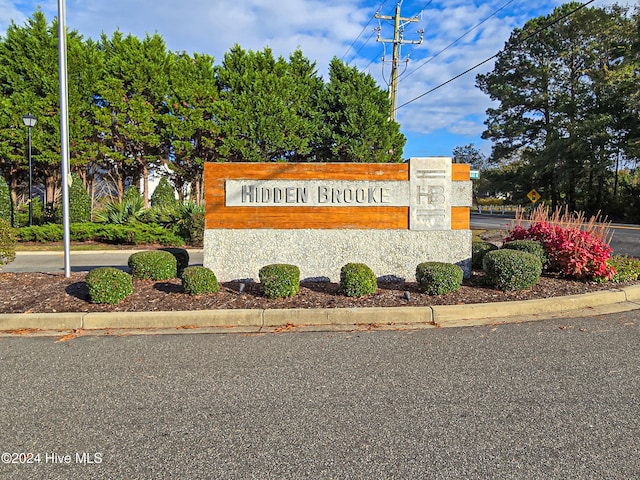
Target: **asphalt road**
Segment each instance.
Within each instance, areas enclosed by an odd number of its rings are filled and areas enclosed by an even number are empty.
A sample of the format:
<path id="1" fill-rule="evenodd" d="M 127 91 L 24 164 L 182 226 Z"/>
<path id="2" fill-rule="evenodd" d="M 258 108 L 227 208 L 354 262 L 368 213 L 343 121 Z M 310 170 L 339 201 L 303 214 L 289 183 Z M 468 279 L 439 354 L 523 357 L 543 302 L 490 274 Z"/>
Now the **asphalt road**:
<path id="1" fill-rule="evenodd" d="M 88 271 L 98 267 L 112 267 L 126 269 L 128 260 L 133 251 L 124 250 L 107 250 L 103 251 L 70 251 L 70 268 L 72 272 Z M 1 267 L 3 272 L 64 272 L 64 252 L 17 252 L 15 261 Z M 188 251 L 190 255 L 190 265 L 202 265 L 203 259 L 202 249 Z"/>
<path id="2" fill-rule="evenodd" d="M 638 311 L 608 316 L 476 328 L 360 333 L 292 333 L 261 335 L 201 335 L 85 336 L 61 343 L 52 338 L 0 337 L 0 453 L 0 479 L 227 479 L 419 479 L 631 479 L 640 477 L 640 315 Z"/>

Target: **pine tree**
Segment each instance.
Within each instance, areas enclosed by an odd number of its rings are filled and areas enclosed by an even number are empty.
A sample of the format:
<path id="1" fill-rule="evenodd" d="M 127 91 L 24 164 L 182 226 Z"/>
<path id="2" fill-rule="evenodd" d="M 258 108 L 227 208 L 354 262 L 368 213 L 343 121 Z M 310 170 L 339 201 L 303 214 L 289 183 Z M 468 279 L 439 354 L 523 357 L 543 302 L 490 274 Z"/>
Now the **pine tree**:
<path id="1" fill-rule="evenodd" d="M 330 81 L 325 87 L 321 104 L 324 127 L 320 157 L 325 161 L 352 162 L 399 162 L 402 158 L 402 151 L 406 142 L 397 122 L 389 120 L 390 100 L 387 93 L 378 86 L 371 75 L 360 72 L 354 67 L 349 67 L 335 57 L 330 64 Z"/>
<path id="2" fill-rule="evenodd" d="M 556 8 L 549 16 L 535 18 L 527 22 L 523 28 L 515 30 L 498 56 L 493 71 L 477 77 L 477 86 L 497 102 L 497 106 L 487 110 L 486 130 L 482 137 L 493 141 L 493 162 L 519 162 L 518 177 L 526 179 L 525 192 L 534 187 L 554 205 L 567 204 L 571 210 L 582 210 L 593 214 L 610 206 L 615 158 L 622 152 L 633 155 L 629 142 L 624 137 L 631 131 L 624 120 L 629 118 L 628 97 L 623 90 L 613 88 L 611 81 L 625 64 L 625 52 L 631 51 L 630 19 L 623 8 L 581 8 L 579 3 L 569 3 Z"/>

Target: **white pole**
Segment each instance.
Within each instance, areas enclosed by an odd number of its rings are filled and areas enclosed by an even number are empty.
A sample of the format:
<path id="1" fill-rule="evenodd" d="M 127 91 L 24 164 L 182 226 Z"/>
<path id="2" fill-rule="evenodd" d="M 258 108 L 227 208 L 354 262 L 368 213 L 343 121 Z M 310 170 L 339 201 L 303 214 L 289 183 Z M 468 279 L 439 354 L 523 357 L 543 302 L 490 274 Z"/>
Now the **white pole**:
<path id="1" fill-rule="evenodd" d="M 60 125 L 61 147 L 62 202 L 63 214 L 64 265 L 65 277 L 70 277 L 70 239 L 69 216 L 69 194 L 68 190 L 70 173 L 69 166 L 69 158 L 68 109 L 67 66 L 67 47 L 66 24 L 66 15 L 65 0 L 58 0 L 58 36 L 59 58 L 60 102 Z"/>

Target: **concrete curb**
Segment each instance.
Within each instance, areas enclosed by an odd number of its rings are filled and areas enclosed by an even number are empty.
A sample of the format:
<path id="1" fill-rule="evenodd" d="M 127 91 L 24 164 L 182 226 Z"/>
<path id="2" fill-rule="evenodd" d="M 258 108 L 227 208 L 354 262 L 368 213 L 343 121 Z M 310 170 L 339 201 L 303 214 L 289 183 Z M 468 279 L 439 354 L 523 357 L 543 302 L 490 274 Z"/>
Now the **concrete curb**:
<path id="1" fill-rule="evenodd" d="M 474 320 L 486 318 L 499 318 L 532 314 L 562 313 L 569 311 L 595 307 L 607 304 L 616 304 L 626 302 L 626 293 L 621 290 L 612 290 L 610 291 L 551 298 L 500 303 L 498 308 L 495 304 L 487 303 L 481 304 L 434 306 L 434 322 L 440 325 L 461 319 Z"/>
<path id="2" fill-rule="evenodd" d="M 72 330 L 82 328 L 84 313 L 23 313 L 21 314 L 0 314 L 0 331 L 31 330 Z"/>
<path id="3" fill-rule="evenodd" d="M 625 293 L 626 295 L 626 301 L 631 302 L 640 302 L 640 285 L 636 285 L 632 286 L 626 287 L 622 289 Z"/>
<path id="4" fill-rule="evenodd" d="M 6 333 L 28 331 L 42 331 L 136 329 L 203 329 L 220 328 L 226 331 L 259 332 L 282 328 L 301 328 L 305 330 L 322 330 L 335 327 L 360 327 L 365 326 L 387 328 L 455 327 L 531 321 L 570 316 L 586 316 L 640 309 L 640 285 L 619 289 L 562 297 L 532 300 L 494 303 L 421 307 L 360 308 L 314 309 L 259 309 L 142 312 L 93 312 L 0 314 L 0 330 Z"/>

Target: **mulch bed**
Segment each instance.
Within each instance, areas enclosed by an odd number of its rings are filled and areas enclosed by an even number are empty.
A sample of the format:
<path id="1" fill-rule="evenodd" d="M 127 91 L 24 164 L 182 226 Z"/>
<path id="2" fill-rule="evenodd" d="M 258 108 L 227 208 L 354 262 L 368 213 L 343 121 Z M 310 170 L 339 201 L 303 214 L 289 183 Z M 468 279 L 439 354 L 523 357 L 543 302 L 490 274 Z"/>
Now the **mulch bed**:
<path id="1" fill-rule="evenodd" d="M 223 283 L 218 293 L 207 295 L 191 296 L 183 293 L 180 279 L 159 282 L 134 280 L 134 293 L 116 305 L 91 304 L 85 281 L 86 272 L 73 273 L 68 278 L 61 274 L 33 273 L 0 273 L 0 313 L 104 312 L 163 311 L 179 311 L 216 309 L 339 308 L 451 305 L 526 300 L 579 294 L 602 290 L 609 290 L 632 284 L 595 283 L 571 280 L 552 275 L 543 275 L 536 286 L 528 290 L 512 292 L 502 292 L 485 286 L 482 272 L 474 272 L 470 279 L 465 279 L 459 291 L 445 295 L 431 296 L 418 292 L 416 282 L 379 282 L 377 293 L 359 298 L 350 298 L 339 294 L 337 283 L 323 282 L 302 282 L 299 294 L 292 298 L 272 300 L 264 297 L 260 285 L 256 283 L 245 283 L 242 292 L 238 282 Z"/>

